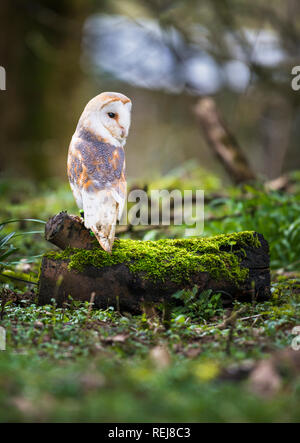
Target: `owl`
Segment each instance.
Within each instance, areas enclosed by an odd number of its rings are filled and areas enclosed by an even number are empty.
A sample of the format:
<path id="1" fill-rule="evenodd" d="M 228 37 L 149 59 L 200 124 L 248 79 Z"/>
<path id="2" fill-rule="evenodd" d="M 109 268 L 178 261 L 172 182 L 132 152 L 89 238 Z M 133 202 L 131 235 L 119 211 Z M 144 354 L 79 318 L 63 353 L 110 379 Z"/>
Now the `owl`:
<path id="1" fill-rule="evenodd" d="M 110 254 L 114 242 L 116 222 L 121 218 L 127 194 L 127 188 L 125 174 L 125 157 L 124 148 L 131 121 L 131 100 L 123 94 L 114 92 L 104 92 L 91 99 L 86 106 L 80 118 L 70 144 L 68 155 L 68 176 L 71 188 L 78 207 L 83 210 L 85 228 L 91 229 L 102 248 Z"/>

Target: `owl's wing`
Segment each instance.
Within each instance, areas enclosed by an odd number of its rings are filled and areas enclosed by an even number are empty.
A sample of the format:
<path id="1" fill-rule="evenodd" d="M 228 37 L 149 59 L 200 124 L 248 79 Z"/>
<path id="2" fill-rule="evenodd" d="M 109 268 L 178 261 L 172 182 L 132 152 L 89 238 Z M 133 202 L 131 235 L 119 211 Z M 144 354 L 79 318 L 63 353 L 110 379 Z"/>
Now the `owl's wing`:
<path id="1" fill-rule="evenodd" d="M 71 189 L 77 205 L 79 209 L 83 209 L 82 194 L 82 190 L 83 166 L 82 157 L 80 151 L 76 148 L 79 143 L 80 139 L 73 136 L 69 148 L 68 153 L 67 168 L 67 172 L 70 185 Z"/>
<path id="2" fill-rule="evenodd" d="M 84 214 L 84 223 L 87 228 L 92 230 L 101 246 L 108 252 L 111 252 L 114 240 L 116 223 L 121 217 L 126 199 L 126 190 L 125 167 L 124 150 L 121 148 L 116 148 L 110 145 L 94 139 L 92 141 L 74 136 L 69 149 L 68 170 L 68 174 L 72 190 L 78 206 L 83 208 Z"/>

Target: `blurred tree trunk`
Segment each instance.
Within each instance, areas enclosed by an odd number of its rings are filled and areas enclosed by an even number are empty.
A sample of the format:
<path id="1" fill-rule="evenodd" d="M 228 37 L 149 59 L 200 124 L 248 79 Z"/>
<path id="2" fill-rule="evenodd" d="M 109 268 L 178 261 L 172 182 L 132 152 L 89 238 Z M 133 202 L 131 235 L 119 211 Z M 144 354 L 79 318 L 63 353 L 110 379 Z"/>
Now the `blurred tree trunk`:
<path id="1" fill-rule="evenodd" d="M 215 102 L 212 98 L 206 97 L 198 100 L 194 110 L 197 119 L 202 129 L 204 137 L 211 148 L 213 152 L 220 161 L 234 183 L 237 184 L 253 180 L 255 179 L 255 175 L 250 166 L 240 146 L 234 136 L 228 129 L 220 113 Z"/>
<path id="2" fill-rule="evenodd" d="M 6 91 L 0 91 L 1 108 L 0 133 L 0 170 L 5 168 L 6 160 L 13 155 L 16 166 L 15 171 L 23 171 L 18 167 L 21 163 L 37 180 L 46 177 L 49 172 L 48 164 L 51 159 L 46 154 L 45 143 L 52 143 L 66 150 L 68 141 L 63 138 L 72 113 L 73 94 L 81 78 L 81 70 L 79 65 L 81 44 L 82 26 L 90 11 L 91 2 L 84 0 L 71 1 L 65 0 L 46 0 L 28 1 L 18 0 L 2 3 L 0 10 L 1 18 L 0 63 L 6 70 Z"/>
<path id="3" fill-rule="evenodd" d="M 259 128 L 263 147 L 264 167 L 264 172 L 265 176 L 271 179 L 274 179 L 282 174 L 283 166 L 289 146 L 290 142 L 292 120 L 293 118 L 293 109 L 290 102 L 280 95 L 279 97 L 270 98 L 264 109 L 264 111 L 260 119 L 260 124 Z"/>

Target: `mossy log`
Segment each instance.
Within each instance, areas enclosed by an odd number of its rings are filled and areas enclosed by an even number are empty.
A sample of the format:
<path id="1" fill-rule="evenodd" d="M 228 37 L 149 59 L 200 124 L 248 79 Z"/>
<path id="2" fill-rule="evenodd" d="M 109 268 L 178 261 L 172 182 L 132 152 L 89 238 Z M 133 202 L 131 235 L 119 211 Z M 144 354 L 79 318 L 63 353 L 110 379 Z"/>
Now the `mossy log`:
<path id="1" fill-rule="evenodd" d="M 152 241 L 141 241 L 126 239 L 116 239 L 111 256 L 102 250 L 84 227 L 79 217 L 71 216 L 64 212 L 51 219 L 46 226 L 46 238 L 64 250 L 47 252 L 42 259 L 39 286 L 39 304 L 48 304 L 53 297 L 59 306 L 69 301 L 69 295 L 73 300 L 90 301 L 93 292 L 94 307 L 103 308 L 110 306 L 129 312 L 139 312 L 143 303 L 156 303 L 177 301 L 171 296 L 178 290 L 198 286 L 199 294 L 204 290 L 209 289 L 221 293 L 224 303 L 230 303 L 234 300 L 247 301 L 255 299 L 262 300 L 268 298 L 270 293 L 269 251 L 267 242 L 261 234 L 249 231 L 207 238 L 175 239 Z"/>

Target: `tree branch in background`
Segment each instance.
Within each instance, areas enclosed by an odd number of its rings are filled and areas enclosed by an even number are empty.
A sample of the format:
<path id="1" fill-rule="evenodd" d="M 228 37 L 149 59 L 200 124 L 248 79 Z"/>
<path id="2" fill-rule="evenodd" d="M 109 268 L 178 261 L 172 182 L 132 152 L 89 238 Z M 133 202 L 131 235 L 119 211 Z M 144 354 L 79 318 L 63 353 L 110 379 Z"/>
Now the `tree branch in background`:
<path id="1" fill-rule="evenodd" d="M 256 178 L 248 162 L 235 138 L 229 131 L 226 126 L 214 100 L 211 98 L 206 97 L 198 100 L 194 110 L 197 119 L 202 129 L 205 138 L 209 146 L 220 161 L 228 173 L 235 184 L 237 184 L 253 180 Z"/>

